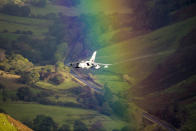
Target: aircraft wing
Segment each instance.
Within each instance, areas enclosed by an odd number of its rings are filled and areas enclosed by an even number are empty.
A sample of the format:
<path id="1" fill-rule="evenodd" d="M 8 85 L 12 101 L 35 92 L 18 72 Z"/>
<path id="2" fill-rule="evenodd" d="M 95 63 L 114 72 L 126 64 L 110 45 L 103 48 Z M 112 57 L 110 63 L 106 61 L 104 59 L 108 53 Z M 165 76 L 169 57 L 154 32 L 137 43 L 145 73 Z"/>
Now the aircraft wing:
<path id="1" fill-rule="evenodd" d="M 95 64 L 106 66 L 113 65 L 111 64 L 107 64 L 101 63 L 97 63 Z"/>
<path id="2" fill-rule="evenodd" d="M 109 65 L 113 65 L 112 64 L 108 64 L 100 63 L 94 63 L 94 68 L 97 69 L 99 69 L 102 65 L 103 67 L 104 68 L 108 68 Z"/>
<path id="3" fill-rule="evenodd" d="M 99 63 L 94 63 L 100 66 L 104 66 L 104 68 L 109 68 L 107 67 L 113 64 L 109 64 Z"/>
<path id="4" fill-rule="evenodd" d="M 104 65 L 111 65 L 113 64 L 109 64 L 99 63 L 95 62 L 95 64 Z"/>

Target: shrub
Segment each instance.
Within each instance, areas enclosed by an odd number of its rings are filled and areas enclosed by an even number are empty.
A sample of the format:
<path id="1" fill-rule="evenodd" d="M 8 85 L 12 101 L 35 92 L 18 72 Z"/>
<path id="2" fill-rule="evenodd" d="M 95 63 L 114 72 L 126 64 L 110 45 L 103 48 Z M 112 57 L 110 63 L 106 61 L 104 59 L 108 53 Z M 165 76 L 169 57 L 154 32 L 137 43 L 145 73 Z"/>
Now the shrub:
<path id="1" fill-rule="evenodd" d="M 47 0 L 32 0 L 31 3 L 33 5 L 39 7 L 43 7 L 47 4 Z"/>
<path id="2" fill-rule="evenodd" d="M 126 126 L 122 128 L 121 131 L 132 131 L 133 130 L 130 126 Z"/>
<path id="3" fill-rule="evenodd" d="M 49 80 L 51 81 L 55 84 L 58 85 L 64 82 L 64 80 L 63 75 L 59 74 L 57 75 L 56 75 L 52 78 Z"/>
<path id="4" fill-rule="evenodd" d="M 32 92 L 31 92 L 29 88 L 25 87 L 22 87 L 17 90 L 17 94 L 16 95 L 18 96 L 19 100 L 30 101 L 34 100 L 35 98 L 35 97 Z"/>
<path id="5" fill-rule="evenodd" d="M 37 131 L 55 131 L 57 128 L 56 124 L 51 117 L 43 115 L 40 115 L 36 116 L 36 117 L 33 121 L 33 129 Z"/>
<path id="6" fill-rule="evenodd" d="M 71 131 L 70 126 L 66 124 L 64 124 L 57 130 L 60 131 Z"/>
<path id="7" fill-rule="evenodd" d="M 5 113 L 6 115 L 6 112 L 2 109 L 0 107 L 0 113 Z"/>
<path id="8" fill-rule="evenodd" d="M 9 15 L 17 16 L 21 16 L 26 17 L 30 15 L 30 11 L 31 12 L 29 7 L 25 6 L 21 6 L 21 7 L 15 4 L 7 4 L 3 6 L 1 10 L 1 12 Z"/>
<path id="9" fill-rule="evenodd" d="M 22 72 L 21 75 L 21 80 L 22 82 L 30 85 L 34 84 L 39 81 L 40 76 L 38 72 L 34 71 L 29 71 L 31 72 Z"/>
<path id="10" fill-rule="evenodd" d="M 67 7 L 76 6 L 80 4 L 80 0 L 57 0 L 54 2 L 60 5 L 67 6 Z"/>
<path id="11" fill-rule="evenodd" d="M 80 120 L 76 120 L 74 123 L 74 131 L 88 131 L 88 129 L 86 125 L 81 121 Z"/>
<path id="12" fill-rule="evenodd" d="M 9 30 L 5 29 L 4 28 L 3 33 L 7 33 L 8 31 Z"/>
<path id="13" fill-rule="evenodd" d="M 17 30 L 13 33 L 20 34 L 21 34 L 21 31 L 19 30 Z"/>

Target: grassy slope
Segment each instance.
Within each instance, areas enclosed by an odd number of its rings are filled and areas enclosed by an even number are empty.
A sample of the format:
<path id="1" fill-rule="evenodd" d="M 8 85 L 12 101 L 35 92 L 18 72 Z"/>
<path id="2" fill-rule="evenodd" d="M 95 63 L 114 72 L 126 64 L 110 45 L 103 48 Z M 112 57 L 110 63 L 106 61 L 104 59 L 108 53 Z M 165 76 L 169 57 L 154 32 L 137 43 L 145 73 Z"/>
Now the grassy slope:
<path id="1" fill-rule="evenodd" d="M 97 60 L 98 61 L 109 63 L 115 63 L 109 70 L 119 73 L 128 74 L 133 78 L 133 84 L 135 84 L 143 79 L 149 75 L 154 69 L 157 65 L 163 61 L 175 51 L 176 51 L 181 39 L 189 33 L 196 28 L 196 16 L 191 18 L 183 21 L 164 27 L 146 35 L 137 37 L 126 41 L 123 41 L 114 45 L 104 48 L 98 51 L 98 55 Z M 150 95 L 155 95 L 157 96 L 152 98 L 158 97 L 163 94 L 168 92 L 177 94 L 182 95 L 183 89 L 178 87 L 183 84 L 189 84 L 192 80 L 196 80 L 194 76 L 189 79 L 175 85 L 170 88 L 164 92 L 156 92 Z M 195 103 L 191 103 L 185 106 L 188 108 L 190 115 L 187 122 L 185 123 L 185 127 L 190 127 L 187 129 L 195 129 L 193 121 L 195 120 Z M 142 122 L 140 119 L 141 115 L 138 113 L 143 110 L 139 108 L 134 104 L 132 103 L 133 111 L 135 115 L 136 120 L 141 123 Z M 110 78 L 99 76 L 98 77 L 101 81 L 105 81 Z M 113 54 L 109 54 L 112 50 L 115 51 Z M 113 78 L 116 82 L 119 79 Z M 142 97 L 137 99 L 143 99 Z M 110 35 L 110 33 L 107 34 Z"/>
<path id="2" fill-rule="evenodd" d="M 29 120 L 33 120 L 38 114 L 42 114 L 50 116 L 54 119 L 56 123 L 60 124 L 60 125 L 64 123 L 71 123 L 75 120 L 80 119 L 86 123 L 86 124 L 90 125 L 97 121 L 102 121 L 107 130 L 111 130 L 115 128 L 119 129 L 123 127 L 126 123 L 116 118 L 105 116 L 95 111 L 91 110 L 84 109 L 78 108 L 60 107 L 56 106 L 47 106 L 39 104 L 34 103 L 22 102 L 17 103 L 13 102 L 8 99 L 5 103 L 1 102 L 0 104 L 0 108 L 4 110 L 15 118 L 21 121 Z M 49 83 L 45 82 L 43 83 L 47 83 L 46 85 L 42 86 L 39 85 L 40 81 L 38 84 L 41 88 L 52 90 L 56 93 L 52 96 L 46 98 L 52 101 L 70 102 L 78 104 L 75 97 L 70 93 L 66 93 L 62 94 L 60 90 L 64 90 L 78 86 L 77 84 L 69 81 L 66 82 L 68 83 L 62 83 L 59 87 L 54 85 L 50 84 L 52 86 L 48 86 Z M 18 88 L 23 87 L 28 87 L 27 85 L 18 83 L 15 79 L 10 79 L 0 78 L 0 83 L 4 85 L 9 96 L 13 96 L 15 95 Z M 31 88 L 32 91 L 38 91 L 38 90 Z M 57 94 L 59 97 L 57 100 L 55 97 Z M 2 101 L 2 97 L 0 94 L 1 99 Z"/>
<path id="3" fill-rule="evenodd" d="M 0 113 L 0 130 L 3 131 L 32 131 L 32 130 L 20 122 L 14 119 L 8 115 L 6 114 Z"/>
<path id="4" fill-rule="evenodd" d="M 192 30 L 196 28 L 195 21 L 196 23 L 196 17 L 192 17 L 192 18 L 186 20 L 175 24 L 164 27 L 146 35 L 137 37 L 111 46 L 105 47 L 107 48 L 100 49 L 98 54 L 97 61 L 106 62 L 112 63 L 114 64 L 110 69 L 115 72 L 126 73 L 127 73 L 136 79 L 136 82 L 141 80 L 148 76 L 151 71 L 162 61 L 168 56 L 175 51 L 178 46 L 180 40 L 188 33 Z M 116 51 L 112 54 L 110 54 L 111 50 L 112 50 Z"/>
<path id="5" fill-rule="evenodd" d="M 56 122 L 61 125 L 64 123 L 68 123 L 72 124 L 74 120 L 76 120 L 80 119 L 89 125 L 96 121 L 102 121 L 107 130 L 111 130 L 115 128 L 120 128 L 126 124 L 127 123 L 125 123 L 114 118 L 112 119 L 109 117 L 100 114 L 95 111 L 91 110 L 76 108 L 61 107 L 55 106 L 49 106 L 38 104 L 29 103 L 25 103 L 19 102 L 21 103 L 1 103 L 1 108 L 7 112 L 15 118 L 21 121 L 29 120 L 33 120 L 37 115 L 41 114 L 46 115 L 52 117 L 55 121 Z"/>
<path id="6" fill-rule="evenodd" d="M 5 33 L 9 36 L 6 35 L 3 36 L 5 37 L 7 36 L 8 38 L 11 37 L 11 38 L 18 35 L 17 34 L 13 34 L 11 33 L 17 31 L 15 30 L 28 31 L 32 31 L 34 36 L 43 36 L 44 34 L 44 33 L 48 32 L 48 28 L 52 23 L 52 21 L 50 20 L 37 19 L 24 17 L 12 16 L 7 15 L 3 14 L 0 13 L 0 24 L 1 24 L 0 28 L 0 32 L 5 31 L 3 30 L 8 30 L 9 33 Z M 2 36 L 4 33 L 1 33 Z"/>
<path id="7" fill-rule="evenodd" d="M 196 122 L 196 109 L 195 111 L 196 107 L 196 102 L 193 102 L 191 103 L 186 105 L 186 109 L 188 110 L 189 114 L 187 120 L 182 128 L 183 129 L 184 127 L 184 131 L 188 129 L 191 131 L 195 131 L 196 129 L 195 120 Z M 195 101 L 195 97 L 194 100 Z"/>
<path id="8" fill-rule="evenodd" d="M 80 86 L 78 84 L 72 81 L 65 81 L 62 83 L 58 85 L 54 85 L 48 82 L 43 81 L 39 81 L 39 83 L 38 81 L 36 85 L 42 88 L 55 90 L 62 89 L 69 89 L 70 88 Z"/>
<path id="9" fill-rule="evenodd" d="M 79 14 L 77 13 L 75 8 L 69 8 L 64 6 L 54 5 L 48 4 L 43 8 L 41 8 L 33 6 L 30 7 L 31 9 L 32 14 L 35 15 L 46 15 L 50 13 L 52 13 L 57 14 L 61 12 L 61 13 L 69 16 L 74 16 Z"/>
<path id="10" fill-rule="evenodd" d="M 123 127 L 126 123 L 115 118 L 108 117 L 91 110 L 87 110 L 76 108 L 68 108 L 53 106 L 45 106 L 40 104 L 22 103 L 24 102 L 18 103 L 7 102 L 5 103 L 1 103 L 0 108 L 4 109 L 7 112 L 12 115 L 16 118 L 24 121 L 28 119 L 32 120 L 35 116 L 39 114 L 43 114 L 51 116 L 58 124 L 62 124 L 66 122 L 71 122 L 74 120 L 79 119 L 83 120 L 87 124 L 91 124 L 96 121 L 102 121 L 107 130 L 111 130 L 115 128 L 119 129 Z M 17 30 L 26 31 L 32 31 L 34 36 L 41 36 L 48 31 L 48 27 L 53 21 L 38 19 L 21 17 L 5 15 L 6 14 L 0 14 L 0 22 L 1 26 L 0 31 L 1 32 L 6 29 L 9 33 L 0 33 L 1 36 L 7 38 L 11 39 L 15 39 L 21 35 L 10 33 Z M 44 8 L 31 7 L 32 14 L 37 15 L 45 15 L 49 13 L 57 13 L 61 12 L 64 14 L 75 15 L 75 13 L 72 9 L 66 8 L 62 6 L 53 6 L 49 4 Z M 47 82 L 40 81 L 38 84 L 40 87 L 52 90 L 66 89 L 74 87 L 79 85 L 71 81 L 67 81 L 58 86 L 53 85 Z M 1 79 L 0 82 L 4 84 L 9 91 L 8 94 L 15 94 L 17 89 L 26 85 L 18 83 L 15 81 L 7 79 Z M 59 101 L 68 102 L 76 102 L 76 100 L 69 96 L 58 94 L 60 96 L 58 99 Z M 52 96 L 47 99 L 54 100 L 56 99 Z M 40 27 L 42 28 L 40 31 Z"/>
<path id="11" fill-rule="evenodd" d="M 196 128 L 195 124 L 194 123 L 196 119 L 196 110 L 195 112 L 196 106 L 196 102 L 195 104 L 196 97 L 187 94 L 194 94 L 194 92 L 190 92 L 190 85 L 194 83 L 195 83 L 196 79 L 196 75 L 193 75 L 187 79 L 180 82 L 162 91 L 153 92 L 153 93 L 147 95 L 142 98 L 140 96 L 140 99 L 147 99 L 151 101 L 153 101 L 154 98 L 158 98 L 162 100 L 162 107 L 163 105 L 168 103 L 171 102 L 170 100 L 178 102 L 179 100 L 180 102 L 180 108 L 183 108 L 187 110 L 185 111 L 189 113 L 186 116 L 186 120 L 181 129 L 188 130 L 195 130 Z M 148 103 L 146 104 L 148 104 L 147 106 L 150 104 Z M 186 96 L 187 95 L 189 96 Z M 144 104 L 145 106 L 145 103 Z"/>
<path id="12" fill-rule="evenodd" d="M 78 98 L 76 98 L 70 93 L 65 93 L 67 94 L 61 93 L 61 90 L 64 90 L 76 87 L 80 86 L 79 85 L 70 79 L 69 80 L 65 80 L 62 84 L 58 85 L 57 86 L 47 82 L 43 81 L 41 81 L 37 82 L 37 86 L 39 86 L 41 88 L 54 91 L 54 95 L 55 96 L 50 96 L 46 98 L 49 99 L 49 100 L 57 102 L 57 101 L 62 102 L 68 102 L 79 103 L 75 100 Z M 1 84 L 5 87 L 5 91 L 6 89 L 8 95 L 14 97 L 12 96 L 16 97 L 16 93 L 18 88 L 23 87 L 27 87 L 31 89 L 31 91 L 32 91 L 36 94 L 41 91 L 38 89 L 32 88 L 29 86 L 25 84 L 23 84 L 19 82 L 17 82 L 17 79 L 7 78 L 6 79 L 4 74 L 4 77 L 0 77 L 0 84 Z M 2 98 L 1 92 L 0 94 L 0 98 Z M 55 97 L 56 96 L 58 96 L 58 99 Z"/>
<path id="13" fill-rule="evenodd" d="M 119 93 L 123 93 L 124 91 L 130 87 L 130 85 L 126 82 L 122 80 L 121 76 L 115 75 L 110 74 L 112 75 L 98 74 L 96 76 L 95 74 L 97 81 L 98 81 L 102 83 L 102 84 L 106 84 L 111 90 L 114 95 L 118 95 Z"/>
<path id="14" fill-rule="evenodd" d="M 33 130 L 27 127 L 27 126 L 16 120 L 10 116 L 6 114 L 0 113 L 0 130 L 3 131 L 31 131 Z"/>
<path id="15" fill-rule="evenodd" d="M 6 115 L 1 113 L 0 114 L 0 130 L 3 131 L 17 131 L 17 128 L 11 124 L 8 120 Z"/>
<path id="16" fill-rule="evenodd" d="M 19 131 L 34 131 L 28 127 L 20 122 L 11 117 L 12 116 L 6 115 L 9 122 L 12 123 L 13 123 L 13 124 L 17 129 Z"/>

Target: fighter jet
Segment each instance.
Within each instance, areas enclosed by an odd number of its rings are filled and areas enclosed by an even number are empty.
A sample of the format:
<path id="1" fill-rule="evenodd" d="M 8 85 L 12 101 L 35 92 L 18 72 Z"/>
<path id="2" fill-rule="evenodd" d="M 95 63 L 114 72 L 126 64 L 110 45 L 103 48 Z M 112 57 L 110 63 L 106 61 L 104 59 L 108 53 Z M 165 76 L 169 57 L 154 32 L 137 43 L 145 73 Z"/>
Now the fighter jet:
<path id="1" fill-rule="evenodd" d="M 95 51 L 90 59 L 91 60 L 85 61 L 83 61 L 74 63 L 70 63 L 70 66 L 75 68 L 90 69 L 90 68 L 99 69 L 103 66 L 103 68 L 108 68 L 109 65 L 112 65 L 110 64 L 96 63 L 95 60 L 96 55 L 96 51 Z"/>

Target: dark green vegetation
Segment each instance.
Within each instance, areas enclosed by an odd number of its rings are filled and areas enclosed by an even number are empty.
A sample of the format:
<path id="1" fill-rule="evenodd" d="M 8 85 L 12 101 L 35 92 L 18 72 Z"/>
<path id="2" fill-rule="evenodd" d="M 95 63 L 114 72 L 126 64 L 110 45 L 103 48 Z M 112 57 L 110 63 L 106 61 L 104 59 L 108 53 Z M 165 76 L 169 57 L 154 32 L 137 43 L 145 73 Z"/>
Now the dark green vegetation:
<path id="1" fill-rule="evenodd" d="M 195 77 L 195 53 L 196 49 L 195 44 L 195 39 L 196 19 L 195 14 L 190 12 L 195 12 L 195 1 L 175 1 L 175 3 L 169 1 L 159 1 L 155 2 L 151 1 L 144 1 L 140 0 L 135 3 L 141 5 L 139 6 L 132 5 L 136 7 L 134 13 L 139 15 L 135 15 L 136 22 L 134 28 L 144 30 L 143 32 L 140 32 L 140 36 L 132 38 L 124 37 L 123 42 L 120 36 L 117 42 L 118 44 L 109 46 L 100 50 L 99 53 L 104 54 L 107 56 L 111 57 L 109 53 L 106 53 L 110 50 L 118 50 L 116 53 L 121 55 L 115 55 L 115 59 L 108 59 L 112 62 L 120 61 L 109 71 L 121 74 L 125 80 L 132 84 L 132 88 L 129 91 L 129 99 L 143 110 L 146 111 L 162 120 L 166 121 L 178 129 L 185 131 L 194 131 L 196 128 L 194 122 L 196 117 L 195 116 L 195 85 L 196 80 Z M 152 124 L 140 122 L 144 124 L 144 129 L 149 130 L 159 130 Z M 97 59 L 104 61 L 101 56 Z M 120 33 L 127 31 L 123 29 Z M 106 35 L 110 36 L 112 33 Z M 145 32 L 147 29 L 148 33 Z M 162 2 L 162 4 L 158 3 Z"/>
<path id="2" fill-rule="evenodd" d="M 9 3 L 1 6 L 0 23 L 1 23 L 0 30 L 0 74 L 1 72 L 0 81 L 0 109 L 17 119 L 23 122 L 31 128 L 35 130 L 76 130 L 86 130 L 90 129 L 94 131 L 97 125 L 100 127 L 96 130 L 105 130 L 120 129 L 127 125 L 128 120 L 126 114 L 121 114 L 118 110 L 122 111 L 128 108 L 126 104 L 120 104 L 118 100 L 107 100 L 113 98 L 108 96 L 112 94 L 109 88 L 104 91 L 104 93 L 95 93 L 88 87 L 78 84 L 75 79 L 69 72 L 70 69 L 64 65 L 64 61 L 67 61 L 78 58 L 79 54 L 85 50 L 86 45 L 82 45 L 83 40 L 88 41 L 89 45 L 93 40 L 92 36 L 85 38 L 86 36 L 77 37 L 87 29 L 87 26 L 95 16 L 90 16 L 86 15 L 82 16 L 66 16 L 59 12 L 55 12 L 42 14 L 44 11 L 39 12 L 39 10 L 47 10 L 47 8 L 56 8 L 62 1 L 50 2 L 42 0 L 36 0 L 26 4 L 28 6 L 22 6 L 20 4 Z M 73 6 L 79 3 L 79 1 L 70 1 L 66 6 Z M 90 22 L 83 26 L 79 20 L 81 19 L 85 19 Z M 86 56 L 91 50 L 88 51 L 81 56 Z M 76 52 L 76 54 L 70 53 L 71 52 Z M 36 11 L 33 9 L 38 8 Z M 91 32 L 91 30 L 86 31 Z"/>
<path id="3" fill-rule="evenodd" d="M 4 5 L 1 9 L 1 13 L 4 13 L 9 15 L 18 16 L 26 17 L 30 15 L 30 8 L 29 8 L 25 6 L 23 6 L 21 7 L 15 4 L 8 4 Z"/>
<path id="4" fill-rule="evenodd" d="M 16 4 L 7 2 L 7 4 L 1 5 L 0 14 L 0 111 L 5 112 L 36 130 L 56 130 L 61 131 L 65 130 L 84 131 L 88 130 L 93 131 L 105 131 L 156 130 L 165 130 L 142 118 L 142 112 L 146 111 L 164 121 L 168 122 L 176 128 L 186 131 L 195 131 L 195 67 L 195 31 L 196 27 L 195 6 L 195 0 L 180 0 L 176 1 L 160 0 L 131 0 L 126 5 L 133 9 L 133 14 L 93 14 L 71 15 L 67 16 L 66 12 L 71 12 L 71 7 L 80 4 L 80 0 L 54 0 L 50 1 L 42 0 L 32 0 L 31 2 L 27 1 L 24 5 L 20 3 Z M 92 91 L 88 86 L 84 86 L 79 82 L 70 74 L 70 70 L 64 63 L 84 58 L 90 55 L 94 50 L 98 50 L 98 54 L 97 61 L 114 64 L 110 69 L 93 72 L 86 72 L 87 78 L 94 82 L 97 82 L 104 87 L 102 93 Z"/>

